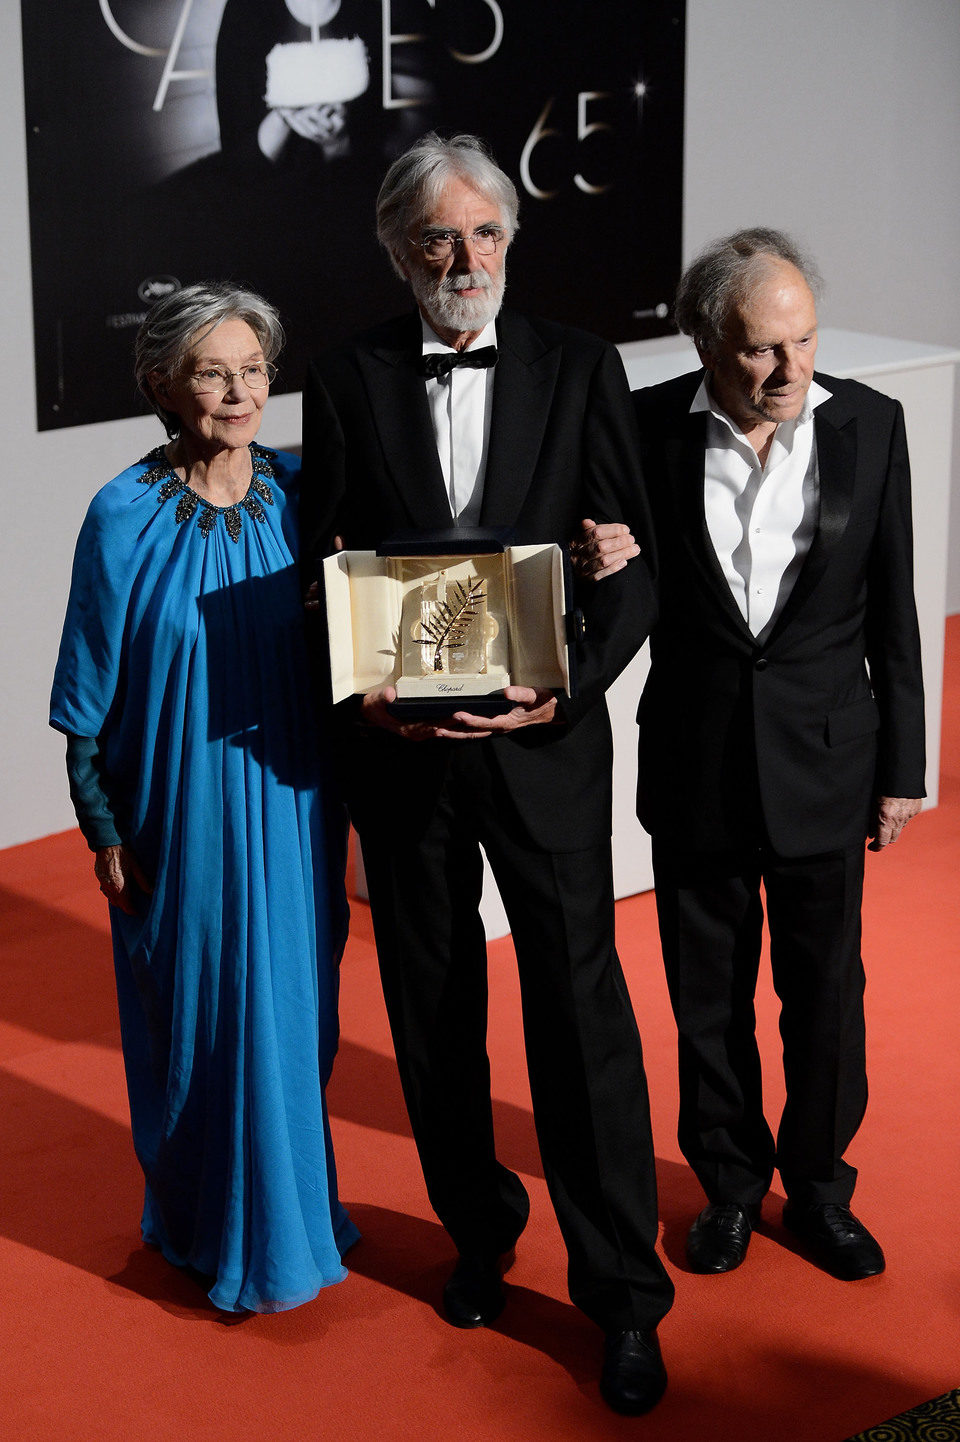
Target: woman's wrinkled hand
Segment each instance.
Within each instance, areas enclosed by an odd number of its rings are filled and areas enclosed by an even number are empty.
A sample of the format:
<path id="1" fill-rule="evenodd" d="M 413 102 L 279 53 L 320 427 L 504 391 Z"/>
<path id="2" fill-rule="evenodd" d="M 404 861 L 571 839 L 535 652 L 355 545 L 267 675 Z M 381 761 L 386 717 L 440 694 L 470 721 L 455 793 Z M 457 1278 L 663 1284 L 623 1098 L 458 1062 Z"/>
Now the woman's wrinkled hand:
<path id="1" fill-rule="evenodd" d="M 320 600 L 320 592 L 319 581 L 315 580 L 309 586 L 304 596 L 304 607 L 307 612 L 319 610 Z M 344 549 L 343 542 L 341 536 L 334 536 L 334 550 L 338 552 Z"/>
<path id="2" fill-rule="evenodd" d="M 109 904 L 130 915 L 136 914 L 138 895 L 150 895 L 153 888 L 132 852 L 125 845 L 113 845 L 96 849 L 94 869 L 100 890 Z"/>

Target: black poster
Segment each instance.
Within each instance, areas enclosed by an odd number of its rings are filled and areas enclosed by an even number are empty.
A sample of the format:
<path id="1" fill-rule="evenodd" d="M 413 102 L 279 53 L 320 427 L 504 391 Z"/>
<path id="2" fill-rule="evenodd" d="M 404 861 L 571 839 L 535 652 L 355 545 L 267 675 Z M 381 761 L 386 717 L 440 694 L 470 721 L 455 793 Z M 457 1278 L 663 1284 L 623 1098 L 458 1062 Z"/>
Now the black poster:
<path id="1" fill-rule="evenodd" d="M 597 331 L 616 342 L 650 337 L 672 330 L 668 310 L 680 268 L 684 43 L 684 0 L 247 0 L 22 0 L 38 413 L 40 430 L 118 418 L 142 411 L 131 377 L 132 336 L 150 303 L 174 286 L 221 277 L 250 285 L 278 305 L 289 337 L 276 390 L 299 390 L 306 361 L 317 350 L 410 304 L 374 237 L 374 200 L 388 163 L 429 128 L 484 135 L 519 189 L 521 228 L 506 265 L 510 305 Z"/>

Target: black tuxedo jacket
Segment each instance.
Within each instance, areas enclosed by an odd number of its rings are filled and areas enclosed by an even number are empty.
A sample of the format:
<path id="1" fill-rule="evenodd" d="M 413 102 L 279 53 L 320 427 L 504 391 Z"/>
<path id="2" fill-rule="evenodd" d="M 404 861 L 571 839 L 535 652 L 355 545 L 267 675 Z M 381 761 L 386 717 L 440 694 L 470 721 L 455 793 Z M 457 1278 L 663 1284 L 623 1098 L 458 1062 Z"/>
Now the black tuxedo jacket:
<path id="1" fill-rule="evenodd" d="M 647 636 L 654 617 L 649 516 L 640 480 L 635 421 L 621 361 L 614 347 L 589 334 L 504 311 L 497 320 L 498 351 L 481 526 L 509 526 L 517 543 L 569 542 L 584 516 L 599 521 L 627 519 L 647 555 L 603 583 L 578 583 L 577 601 L 585 616 L 585 637 L 578 647 L 579 695 L 558 705 L 563 724 L 531 727 L 489 741 L 434 743 L 438 746 L 488 746 L 533 842 L 550 850 L 571 851 L 595 845 L 610 835 L 612 742 L 603 694 Z M 379 327 L 311 363 L 304 393 L 304 475 L 302 507 L 305 556 L 327 555 L 338 533 L 347 549 L 372 549 L 396 531 L 448 529 L 451 516 L 418 361 L 422 349 L 420 316 L 415 312 Z M 384 735 L 378 750 L 390 754 L 398 802 L 410 815 L 430 793 L 425 771 L 438 776 L 443 761 L 426 768 L 423 747 Z"/>
<path id="2" fill-rule="evenodd" d="M 640 704 L 638 814 L 647 830 L 694 850 L 711 851 L 737 846 L 756 837 L 756 806 L 771 846 L 784 857 L 808 856 L 861 843 L 866 837 L 874 795 L 923 796 L 924 728 L 919 638 L 913 591 L 910 477 L 902 410 L 898 403 L 854 381 L 817 377 L 832 396 L 814 411 L 820 487 L 819 516 L 814 541 L 785 606 L 759 637 L 752 636 L 728 588 L 707 531 L 704 508 L 705 413 L 689 413 L 702 371 L 635 393 L 643 463 L 656 534 L 660 571 L 660 620 L 651 639 L 651 670 Z"/>

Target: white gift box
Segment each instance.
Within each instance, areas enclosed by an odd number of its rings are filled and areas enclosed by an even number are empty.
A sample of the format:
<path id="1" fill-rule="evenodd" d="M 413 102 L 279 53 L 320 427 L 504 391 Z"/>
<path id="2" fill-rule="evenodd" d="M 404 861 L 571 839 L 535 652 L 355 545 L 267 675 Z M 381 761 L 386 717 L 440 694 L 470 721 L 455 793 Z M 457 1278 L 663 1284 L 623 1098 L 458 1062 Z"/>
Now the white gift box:
<path id="1" fill-rule="evenodd" d="M 458 537 L 457 550 L 435 549 L 429 534 L 415 538 L 419 553 L 344 551 L 328 556 L 323 563 L 332 700 L 338 701 L 390 682 L 399 694 L 392 708 L 408 717 L 444 714 L 457 710 L 472 710 L 476 714 L 493 714 L 511 707 L 501 693 L 509 685 L 543 688 L 574 695 L 567 596 L 567 561 L 561 548 L 553 543 L 484 549 L 481 543 L 466 550 Z"/>

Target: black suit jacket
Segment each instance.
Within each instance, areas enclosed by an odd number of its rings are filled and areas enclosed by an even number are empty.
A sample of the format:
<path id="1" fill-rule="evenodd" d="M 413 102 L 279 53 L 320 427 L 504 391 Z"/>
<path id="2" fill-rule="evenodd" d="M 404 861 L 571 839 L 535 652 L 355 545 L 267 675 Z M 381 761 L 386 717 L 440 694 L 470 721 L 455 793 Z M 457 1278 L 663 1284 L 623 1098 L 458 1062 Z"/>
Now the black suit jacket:
<path id="1" fill-rule="evenodd" d="M 516 543 L 569 542 L 585 515 L 597 521 L 626 519 L 651 558 L 650 525 L 640 479 L 635 424 L 622 364 L 614 347 L 590 334 L 505 311 L 497 318 L 498 354 L 481 525 L 511 527 Z M 414 311 L 320 357 L 310 367 L 304 393 L 304 480 L 302 504 L 305 555 L 328 555 L 336 533 L 348 549 L 372 549 L 397 530 L 449 528 L 450 511 L 418 362 L 422 347 L 419 315 Z M 440 746 L 487 745 L 534 843 L 557 851 L 593 846 L 610 834 L 612 744 L 603 693 L 644 641 L 654 618 L 654 596 L 649 563 L 643 559 L 603 583 L 578 583 L 578 602 L 585 615 L 585 639 L 578 646 L 579 695 L 558 705 L 564 724 L 532 727 L 487 742 L 435 743 Z M 423 747 L 383 736 L 378 750 L 389 752 L 400 803 L 410 815 L 429 791 Z M 443 760 L 429 763 L 438 775 Z M 375 804 L 370 782 L 365 798 Z"/>
<path id="2" fill-rule="evenodd" d="M 902 410 L 898 403 L 854 381 L 816 377 L 831 394 L 814 412 L 820 486 L 819 517 L 814 541 L 784 608 L 758 639 L 751 634 L 725 582 L 706 527 L 704 508 L 705 413 L 689 414 L 702 371 L 635 393 L 642 455 L 657 539 L 660 569 L 660 621 L 651 639 L 652 668 L 640 703 L 639 817 L 649 831 L 697 850 L 718 850 L 753 839 L 757 804 L 772 847 L 786 857 L 806 856 L 857 844 L 866 837 L 874 795 L 923 796 L 924 728 L 919 638 L 913 591 L 910 479 Z"/>

